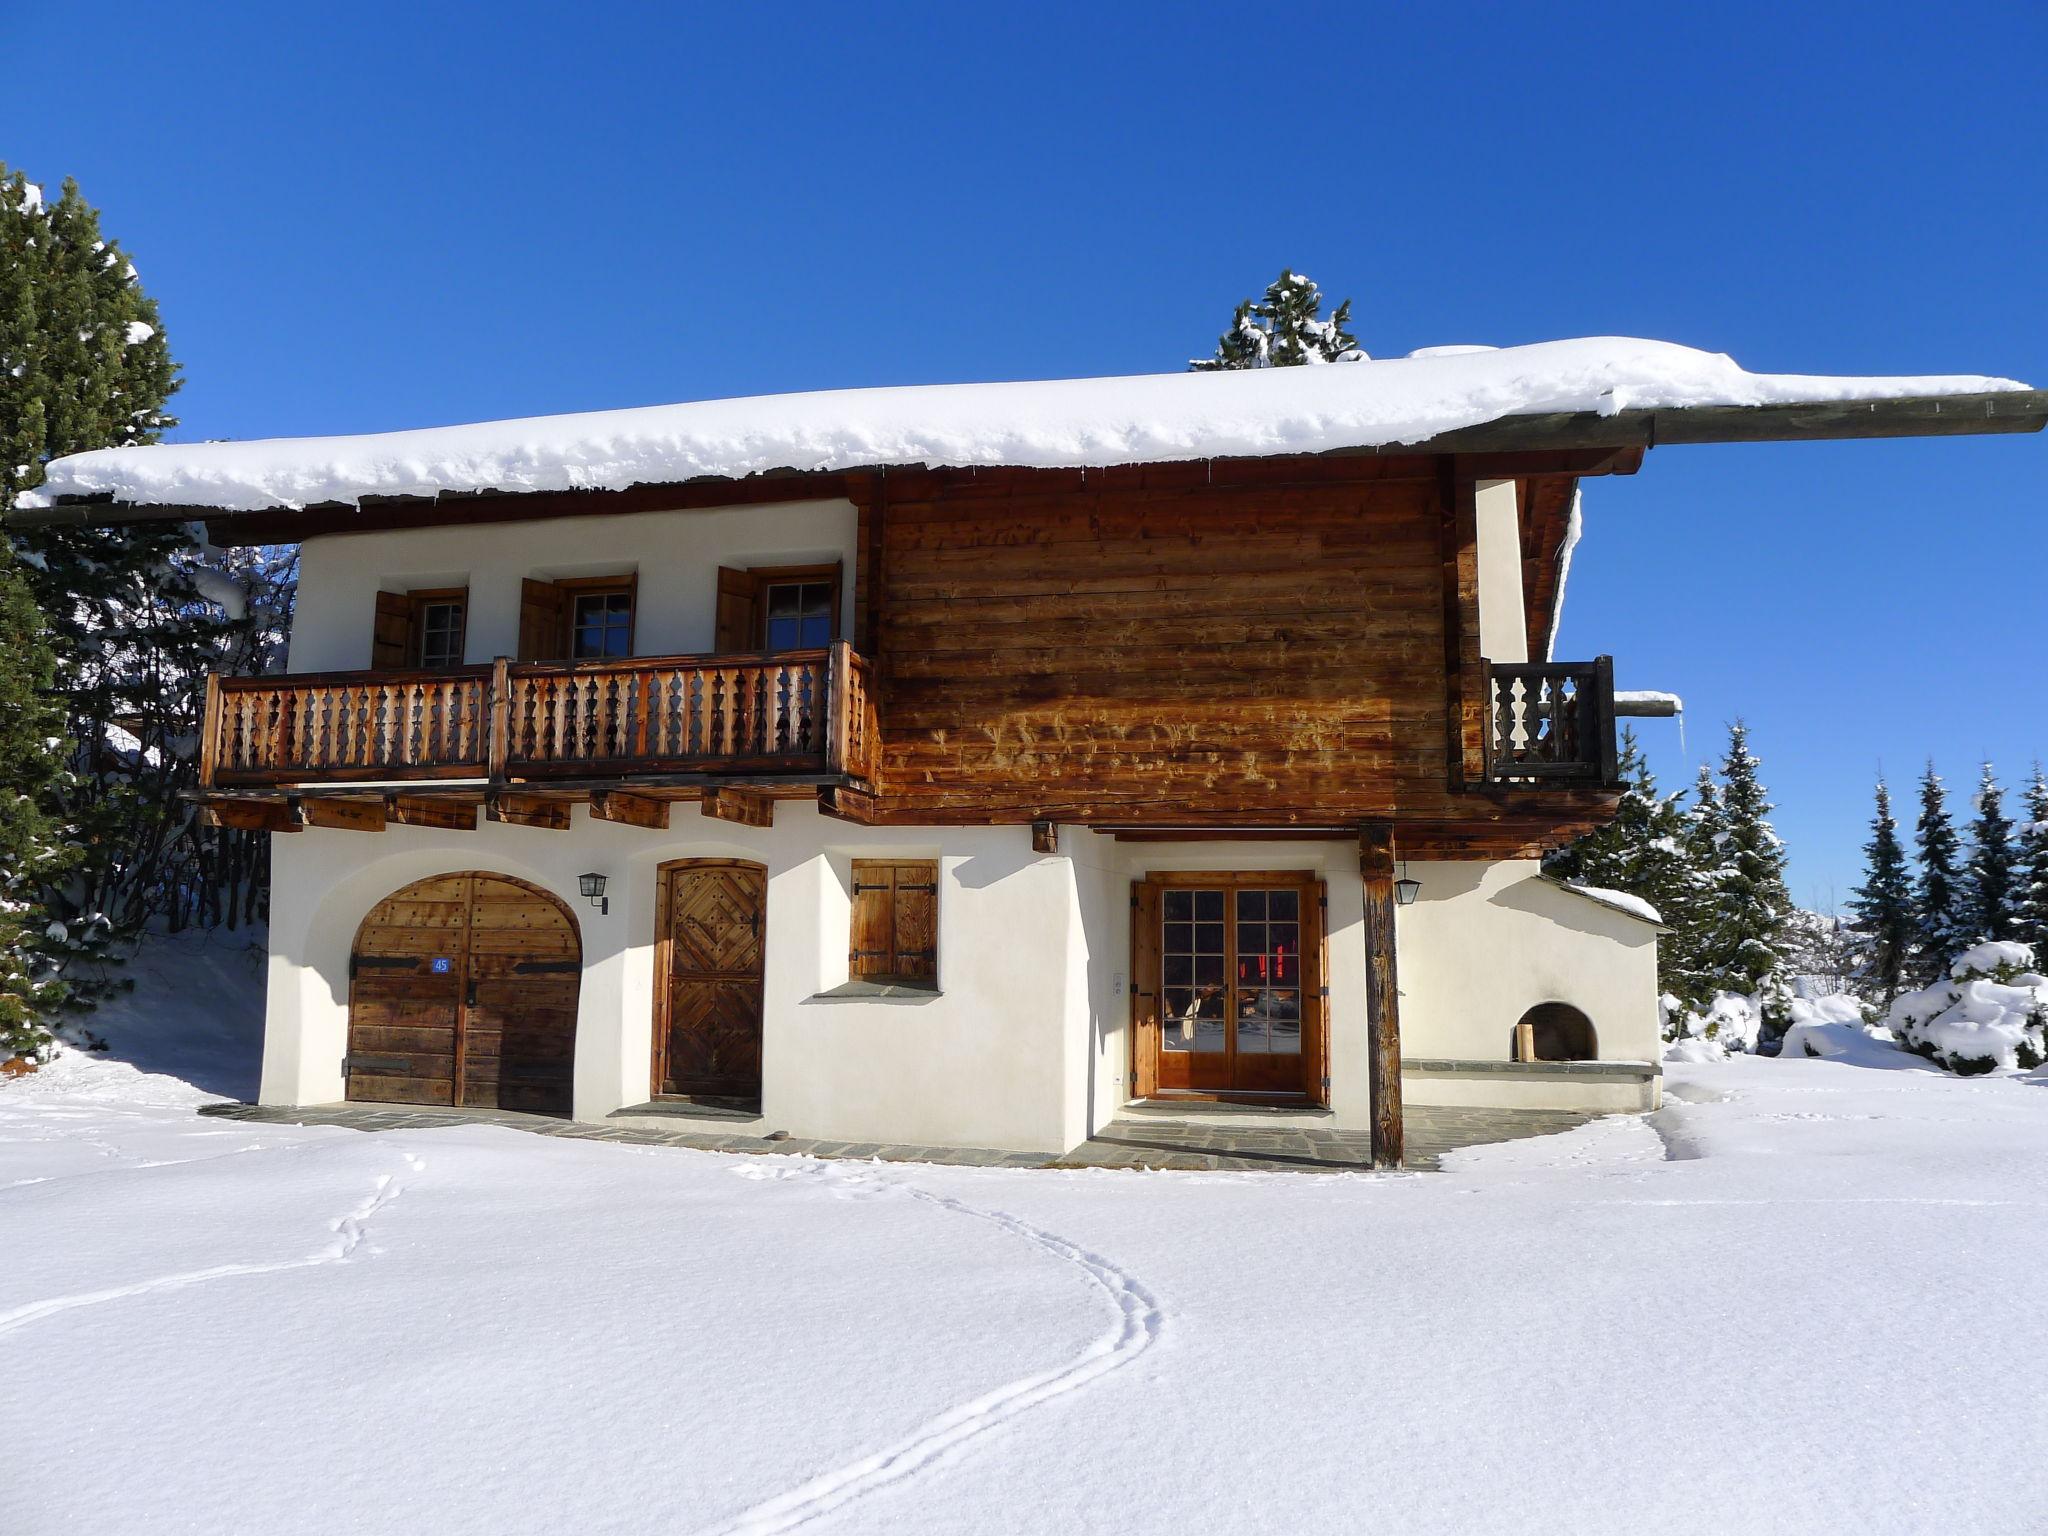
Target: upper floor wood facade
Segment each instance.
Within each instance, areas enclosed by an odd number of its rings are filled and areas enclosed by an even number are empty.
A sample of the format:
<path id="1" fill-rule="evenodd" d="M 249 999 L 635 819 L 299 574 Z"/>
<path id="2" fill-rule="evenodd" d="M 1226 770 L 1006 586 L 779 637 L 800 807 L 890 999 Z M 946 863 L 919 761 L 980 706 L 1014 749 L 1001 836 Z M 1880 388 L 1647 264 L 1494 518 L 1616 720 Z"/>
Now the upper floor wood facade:
<path id="1" fill-rule="evenodd" d="M 1081 823 L 1141 834 L 1172 829 L 1335 831 L 1390 820 L 1414 856 L 1532 852 L 1601 819 L 1612 806 L 1611 676 L 1597 663 L 1558 667 L 1545 655 L 1571 498 L 1579 475 L 1634 470 L 1639 450 L 1215 461 L 1083 471 L 913 470 L 447 501 L 422 509 L 289 515 L 305 547 L 289 678 L 221 679 L 209 707 L 204 780 L 217 814 L 258 824 L 355 824 L 404 811 L 566 824 L 568 801 L 582 798 L 616 819 L 665 817 L 664 800 L 700 798 L 715 815 L 770 817 L 774 799 L 816 795 L 835 815 L 896 824 Z M 236 518 L 222 536 L 265 538 L 259 515 Z"/>

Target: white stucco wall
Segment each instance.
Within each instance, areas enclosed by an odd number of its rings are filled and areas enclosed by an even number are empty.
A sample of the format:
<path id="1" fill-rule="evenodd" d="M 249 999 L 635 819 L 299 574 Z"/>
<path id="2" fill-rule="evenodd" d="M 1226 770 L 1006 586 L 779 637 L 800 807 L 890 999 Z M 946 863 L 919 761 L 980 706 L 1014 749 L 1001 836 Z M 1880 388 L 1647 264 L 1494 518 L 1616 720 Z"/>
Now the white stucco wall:
<path id="1" fill-rule="evenodd" d="M 1600 1060 L 1656 1062 L 1661 1052 L 1656 998 L 1657 927 L 1540 879 L 1537 860 L 1490 863 L 1413 863 L 1408 871 L 1423 886 L 1416 902 L 1397 913 L 1397 952 L 1404 1057 L 1503 1062 L 1513 1059 L 1513 1029 L 1527 1009 L 1547 1001 L 1571 1004 L 1592 1020 Z"/>
<path id="2" fill-rule="evenodd" d="M 302 545 L 299 592 L 288 665 L 294 673 L 369 667 L 375 593 L 467 585 L 469 601 L 466 659 L 475 664 L 516 654 L 522 578 L 555 579 L 632 573 L 638 576 L 634 650 L 641 656 L 703 653 L 714 649 L 717 567 L 842 562 L 842 632 L 851 621 L 857 514 L 851 503 L 810 501 L 737 508 L 565 518 L 502 525 L 437 527 L 319 536 Z"/>
<path id="3" fill-rule="evenodd" d="M 1517 485 L 1513 480 L 1478 481 L 1475 492 L 1479 624 L 1481 655 L 1494 662 L 1519 663 L 1528 661 L 1527 629 L 1524 607 Z"/>
<path id="4" fill-rule="evenodd" d="M 377 834 L 310 829 L 274 839 L 269 1014 L 261 1097 L 265 1103 L 308 1104 L 341 1099 L 347 1032 L 347 961 L 360 920 L 383 896 L 428 875 L 478 868 L 525 878 L 561 896 L 578 916 L 585 961 L 576 1040 L 574 1114 L 591 1120 L 650 1098 L 656 869 L 671 858 L 753 859 L 768 868 L 762 1120 L 799 1136 L 1062 1151 L 1084 1138 L 1087 1019 L 1071 1016 L 1086 982 L 1069 982 L 1071 957 L 1084 955 L 1069 864 L 1033 853 L 1028 828 L 913 830 L 861 828 L 820 816 L 810 804 L 785 801 L 768 830 L 705 819 L 692 804 L 677 804 L 668 833 L 592 821 L 580 806 L 567 833 L 482 822 L 474 833 L 391 827 Z M 939 857 L 942 866 L 939 899 L 939 996 L 910 1002 L 819 1000 L 815 995 L 846 981 L 853 857 Z M 602 916 L 578 895 L 577 875 L 589 869 L 607 874 L 610 913 Z"/>
<path id="5" fill-rule="evenodd" d="M 592 821 L 580 806 L 568 833 L 481 823 L 474 833 L 395 827 L 373 834 L 311 829 L 275 839 L 268 1024 L 261 1095 L 264 1103 L 318 1104 L 342 1098 L 350 947 L 362 918 L 384 896 L 427 875 L 479 868 L 524 878 L 561 896 L 578 916 L 584 955 L 575 1064 L 574 1114 L 592 1121 L 650 1098 L 656 868 L 689 857 L 752 859 L 768 869 L 762 1128 L 834 1140 L 1066 1150 L 1118 1115 L 1130 1095 L 1130 882 L 1150 871 L 1276 869 L 1309 871 L 1327 883 L 1331 1112 L 1320 1123 L 1355 1129 L 1370 1124 L 1362 892 L 1353 842 L 1139 843 L 1063 826 L 1058 856 L 1033 852 L 1028 828 L 861 828 L 820 816 L 808 803 L 784 802 L 768 830 L 716 822 L 679 803 L 667 833 Z M 1514 1023 L 1536 1002 L 1568 1001 L 1593 1019 L 1603 1060 L 1655 1060 L 1655 928 L 1537 880 L 1535 863 L 1411 865 L 1424 893 L 1397 915 L 1404 1057 L 1507 1061 Z M 914 1001 L 821 999 L 847 977 L 851 861 L 858 856 L 939 859 L 939 995 Z M 1527 1085 L 1409 1080 L 1413 1103 L 1572 1103 L 1588 1108 L 1628 1107 L 1609 1084 Z M 589 869 L 609 875 L 610 914 L 601 916 L 577 895 L 577 875 Z"/>

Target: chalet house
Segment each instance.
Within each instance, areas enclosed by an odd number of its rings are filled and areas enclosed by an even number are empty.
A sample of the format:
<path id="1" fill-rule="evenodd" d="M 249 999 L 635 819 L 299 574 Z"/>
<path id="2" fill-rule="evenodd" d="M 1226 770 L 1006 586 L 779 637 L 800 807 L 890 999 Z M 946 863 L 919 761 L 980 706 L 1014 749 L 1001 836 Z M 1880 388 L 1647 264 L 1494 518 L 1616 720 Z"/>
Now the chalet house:
<path id="1" fill-rule="evenodd" d="M 300 541 L 303 573 L 285 674 L 211 680 L 201 785 L 205 815 L 276 836 L 263 1101 L 499 1106 L 586 1118 L 706 1112 L 802 1137 L 1063 1151 L 1137 1100 L 1178 1101 L 1188 1114 L 1373 1129 L 1377 1161 L 1400 1162 L 1403 1102 L 1642 1109 L 1658 1096 L 1657 924 L 1626 904 L 1545 880 L 1538 857 L 1613 813 L 1616 715 L 1659 705 L 1615 691 L 1611 661 L 1552 654 L 1585 478 L 1630 475 L 1662 444 L 2039 430 L 2048 395 L 1992 378 L 1852 379 L 1757 375 L 1690 348 L 1611 338 L 1266 371 L 792 395 L 345 438 L 145 447 L 60 459 L 19 522 L 203 520 L 215 545 Z"/>

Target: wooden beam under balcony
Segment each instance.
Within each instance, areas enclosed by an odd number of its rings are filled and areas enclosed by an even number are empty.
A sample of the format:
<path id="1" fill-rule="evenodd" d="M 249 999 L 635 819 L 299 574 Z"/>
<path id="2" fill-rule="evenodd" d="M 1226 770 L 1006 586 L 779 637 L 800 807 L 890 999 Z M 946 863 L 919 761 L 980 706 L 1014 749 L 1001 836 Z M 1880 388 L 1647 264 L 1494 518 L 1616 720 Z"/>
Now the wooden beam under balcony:
<path id="1" fill-rule="evenodd" d="M 387 823 L 387 811 L 381 800 L 348 799 L 315 796 L 302 798 L 297 804 L 306 825 L 318 828 L 382 833 Z"/>
<path id="2" fill-rule="evenodd" d="M 594 819 L 653 830 L 665 830 L 669 827 L 670 801 L 621 790 L 591 790 L 589 797 L 590 814 Z"/>
<path id="3" fill-rule="evenodd" d="M 283 801 L 271 800 L 237 800 L 217 799 L 204 802 L 200 807 L 200 820 L 212 827 L 236 830 L 282 833 L 295 833 L 303 830 L 305 823 L 297 810 Z"/>
<path id="4" fill-rule="evenodd" d="M 709 788 L 704 791 L 700 804 L 703 814 L 716 819 L 757 828 L 766 828 L 772 825 L 775 801 L 767 796 L 733 788 Z"/>
<path id="5" fill-rule="evenodd" d="M 822 784 L 816 790 L 818 810 L 823 815 L 857 825 L 873 825 L 876 818 L 876 797 L 872 792 L 841 784 Z"/>
<path id="6" fill-rule="evenodd" d="M 485 799 L 485 816 L 489 821 L 548 830 L 567 831 L 571 825 L 571 801 L 534 794 L 492 790 Z"/>
<path id="7" fill-rule="evenodd" d="M 387 820 L 400 825 L 448 830 L 475 831 L 478 823 L 478 805 L 477 801 L 401 794 L 391 794 L 386 798 Z"/>

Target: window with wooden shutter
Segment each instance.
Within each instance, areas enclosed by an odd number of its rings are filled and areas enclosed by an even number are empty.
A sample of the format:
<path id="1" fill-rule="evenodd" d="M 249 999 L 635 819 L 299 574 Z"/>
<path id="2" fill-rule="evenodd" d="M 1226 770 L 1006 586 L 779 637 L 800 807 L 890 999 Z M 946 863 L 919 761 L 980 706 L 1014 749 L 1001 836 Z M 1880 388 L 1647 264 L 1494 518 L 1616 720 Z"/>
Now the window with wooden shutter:
<path id="1" fill-rule="evenodd" d="M 522 582 L 517 661 L 543 661 L 564 659 L 567 648 L 568 591 L 558 584 L 528 578 Z"/>
<path id="2" fill-rule="evenodd" d="M 839 635 L 839 600 L 843 570 L 839 563 L 813 565 L 719 569 L 714 648 L 721 653 L 822 649 Z"/>
<path id="3" fill-rule="evenodd" d="M 371 666 L 377 669 L 446 669 L 461 666 L 465 660 L 467 587 L 452 587 L 397 592 L 380 590 L 375 597 Z"/>
<path id="4" fill-rule="evenodd" d="M 853 865 L 852 935 L 849 970 L 853 980 L 897 984 L 930 988 L 936 986 L 936 904 L 939 867 L 937 861 L 854 860 Z"/>
<path id="5" fill-rule="evenodd" d="M 408 594 L 380 590 L 375 595 L 372 644 L 370 665 L 376 669 L 398 669 L 413 666 L 413 604 Z"/>

